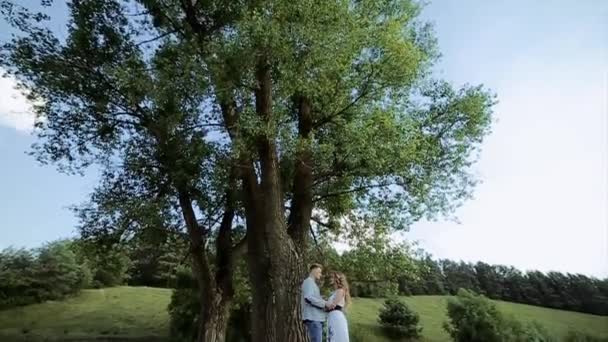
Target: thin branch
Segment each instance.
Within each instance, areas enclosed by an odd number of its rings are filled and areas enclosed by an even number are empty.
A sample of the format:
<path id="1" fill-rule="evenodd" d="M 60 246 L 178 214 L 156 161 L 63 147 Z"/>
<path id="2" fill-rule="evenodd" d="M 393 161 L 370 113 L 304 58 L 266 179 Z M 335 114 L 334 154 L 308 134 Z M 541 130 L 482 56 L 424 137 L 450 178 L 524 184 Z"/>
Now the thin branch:
<path id="1" fill-rule="evenodd" d="M 143 12 L 131 13 L 126 13 L 125 15 L 129 17 L 134 17 L 146 15 L 150 15 L 152 13 L 149 11 L 141 11 Z"/>
<path id="2" fill-rule="evenodd" d="M 225 128 L 225 125 L 222 123 L 209 123 L 205 124 L 198 124 L 192 125 L 187 127 L 186 130 L 190 131 L 198 128 L 203 128 L 212 127 Z"/>
<path id="3" fill-rule="evenodd" d="M 313 238 L 313 240 L 318 251 L 322 258 L 325 259 L 324 254 L 318 242 L 318 240 L 314 231 L 311 225 L 310 230 L 311 234 Z"/>
<path id="4" fill-rule="evenodd" d="M 366 81 L 361 91 L 357 97 L 346 106 L 340 110 L 329 115 L 314 123 L 314 128 L 318 128 L 325 124 L 329 123 L 334 119 L 342 115 L 354 106 L 361 100 L 371 92 L 370 86 L 374 75 L 373 63 L 371 66 L 372 69 L 369 74 L 366 78 Z"/>
<path id="5" fill-rule="evenodd" d="M 174 30 L 169 31 L 162 34 L 156 37 L 146 40 L 140 42 L 135 45 L 138 46 L 138 47 L 142 45 L 150 43 L 161 39 L 170 35 L 174 34 L 178 32 L 175 28 Z"/>
<path id="6" fill-rule="evenodd" d="M 311 220 L 319 225 L 329 229 L 333 228 L 332 227 L 330 224 L 322 221 L 318 218 L 312 215 Z"/>
<path id="7" fill-rule="evenodd" d="M 367 185 L 354 188 L 342 191 L 335 192 L 331 193 L 327 193 L 319 196 L 312 201 L 317 202 L 328 198 L 341 196 L 358 192 L 375 188 L 381 188 L 393 185 L 397 185 L 399 182 L 391 182 L 387 183 L 384 183 Z"/>

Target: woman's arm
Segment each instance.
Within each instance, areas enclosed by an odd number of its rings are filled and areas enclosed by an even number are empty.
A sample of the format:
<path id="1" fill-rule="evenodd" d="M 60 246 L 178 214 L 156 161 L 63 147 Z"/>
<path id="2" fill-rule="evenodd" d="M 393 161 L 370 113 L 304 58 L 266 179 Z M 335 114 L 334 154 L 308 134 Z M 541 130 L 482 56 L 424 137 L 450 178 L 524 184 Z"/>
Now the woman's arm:
<path id="1" fill-rule="evenodd" d="M 330 304 L 334 307 L 344 299 L 345 293 L 343 289 L 337 289 L 333 300 Z"/>

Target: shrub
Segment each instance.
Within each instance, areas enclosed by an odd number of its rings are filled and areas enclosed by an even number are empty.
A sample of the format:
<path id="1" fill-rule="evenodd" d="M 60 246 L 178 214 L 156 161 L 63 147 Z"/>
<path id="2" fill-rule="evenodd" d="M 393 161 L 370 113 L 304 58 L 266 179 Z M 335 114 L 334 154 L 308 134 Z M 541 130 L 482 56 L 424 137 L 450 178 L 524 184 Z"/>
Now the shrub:
<path id="1" fill-rule="evenodd" d="M 466 290 L 459 289 L 457 297 L 449 300 L 447 307 L 449 322 L 445 324 L 445 328 L 454 341 L 461 342 L 500 342 L 504 341 L 505 322 L 502 316 L 494 304 L 482 296 L 478 296 Z"/>
<path id="2" fill-rule="evenodd" d="M 384 331 L 387 336 L 396 339 L 408 339 L 419 338 L 423 327 L 419 327 L 419 315 L 408 307 L 405 303 L 397 299 L 387 299 L 384 304 L 384 307 L 380 310 L 379 317 L 379 322 L 382 326 Z"/>
<path id="3" fill-rule="evenodd" d="M 120 247 L 114 246 L 104 251 L 100 251 L 90 257 L 92 263 L 94 268 L 94 287 L 110 287 L 124 284 L 128 278 L 128 272 L 130 265 L 130 259 Z"/>
<path id="4" fill-rule="evenodd" d="M 456 297 L 449 300 L 447 306 L 449 321 L 443 326 L 455 342 L 521 342 L 525 341 L 542 342 L 551 342 L 555 340 L 539 323 L 523 324 L 511 317 L 503 315 L 497 308 L 494 303 L 487 298 L 462 289 L 460 289 Z"/>
<path id="5" fill-rule="evenodd" d="M 198 316 L 200 308 L 198 297 L 194 289 L 185 289 L 184 288 L 174 290 L 168 309 L 170 320 L 170 335 L 173 341 L 193 341 L 196 337 Z"/>
<path id="6" fill-rule="evenodd" d="M 5 308 L 36 303 L 48 300 L 60 299 L 76 293 L 90 281 L 90 272 L 87 265 L 79 262 L 70 247 L 71 241 L 57 241 L 46 245 L 34 252 L 25 250 L 7 249 L 0 253 L 0 308 Z"/>
<path id="7" fill-rule="evenodd" d="M 90 274 L 84 265 L 80 265 L 77 261 L 76 256 L 70 248 L 71 241 L 57 241 L 43 246 L 39 251 L 36 268 L 36 282 L 35 286 L 39 288 L 39 292 L 40 300 L 57 299 L 79 292 L 88 280 L 87 278 Z"/>
<path id="8" fill-rule="evenodd" d="M 83 265 L 87 265 L 90 270 L 92 278 L 87 287 L 97 288 L 115 286 L 124 284 L 128 278 L 128 272 L 131 262 L 124 246 L 114 244 L 112 245 L 93 240 L 87 240 L 79 239 L 71 242 L 70 247 L 75 254 L 78 261 Z"/>
<path id="9" fill-rule="evenodd" d="M 32 290 L 33 285 L 35 281 L 35 270 L 36 262 L 35 258 L 31 252 L 23 249 L 18 249 L 9 248 L 0 252 L 0 309 L 22 305 L 31 304 L 37 302 L 36 292 Z"/>

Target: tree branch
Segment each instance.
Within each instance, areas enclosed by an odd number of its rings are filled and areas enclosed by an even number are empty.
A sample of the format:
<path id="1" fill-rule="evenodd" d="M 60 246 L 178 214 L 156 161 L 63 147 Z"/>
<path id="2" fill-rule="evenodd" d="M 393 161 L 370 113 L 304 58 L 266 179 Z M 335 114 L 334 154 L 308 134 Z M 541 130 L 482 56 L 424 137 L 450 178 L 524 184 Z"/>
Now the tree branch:
<path id="1" fill-rule="evenodd" d="M 310 232 L 313 238 L 313 240 L 318 251 L 322 258 L 324 258 L 324 254 L 318 242 L 318 240 L 314 231 L 311 225 L 310 228 Z"/>
<path id="2" fill-rule="evenodd" d="M 370 74 L 366 77 L 366 81 L 360 92 L 357 97 L 346 106 L 340 110 L 337 111 L 321 119 L 313 124 L 313 127 L 316 129 L 332 121 L 336 118 L 342 115 L 355 105 L 366 96 L 371 92 L 370 86 L 374 75 L 374 70 L 373 65 L 370 65 L 371 69 Z"/>
<path id="3" fill-rule="evenodd" d="M 312 215 L 311 220 L 319 225 L 327 228 L 330 229 L 333 227 L 328 223 L 322 221 L 317 217 L 313 216 Z"/>
<path id="4" fill-rule="evenodd" d="M 156 41 L 172 34 L 174 34 L 178 32 L 176 29 L 169 31 L 162 34 L 158 36 L 157 37 L 142 41 L 136 44 L 138 47 L 142 45 L 150 43 Z"/>
<path id="5" fill-rule="evenodd" d="M 366 190 L 377 188 L 381 188 L 393 185 L 400 184 L 397 182 L 390 182 L 388 183 L 373 184 L 352 188 L 347 190 L 324 194 L 319 196 L 314 199 L 314 202 L 316 202 L 330 198 L 354 193 Z"/>

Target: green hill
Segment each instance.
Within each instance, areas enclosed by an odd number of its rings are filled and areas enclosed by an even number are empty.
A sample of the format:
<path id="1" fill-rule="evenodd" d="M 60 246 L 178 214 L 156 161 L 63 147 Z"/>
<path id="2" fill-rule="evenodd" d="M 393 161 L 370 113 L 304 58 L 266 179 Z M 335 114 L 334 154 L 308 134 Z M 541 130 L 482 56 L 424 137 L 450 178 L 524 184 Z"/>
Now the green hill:
<path id="1" fill-rule="evenodd" d="M 143 341 L 160 340 L 168 333 L 168 316 L 166 310 L 172 290 L 140 287 L 118 287 L 108 289 L 83 291 L 80 296 L 60 302 L 51 302 L 8 310 L 0 311 L 0 341 L 21 340 L 74 340 L 94 338 L 98 341 L 106 337 L 115 341 L 123 338 Z M 544 325 L 558 337 L 563 336 L 570 330 L 576 330 L 608 338 L 608 318 L 590 315 L 509 303 L 498 302 L 499 308 L 505 312 L 513 314 L 520 320 L 535 320 Z M 419 296 L 404 298 L 420 315 L 425 341 L 445 341 L 449 339 L 441 327 L 446 319 L 445 310 L 446 297 L 432 296 Z M 368 299 L 356 299 L 348 314 L 351 324 L 353 341 L 389 341 L 380 337 L 379 327 L 377 323 L 377 313 L 382 304 L 382 300 Z"/>

